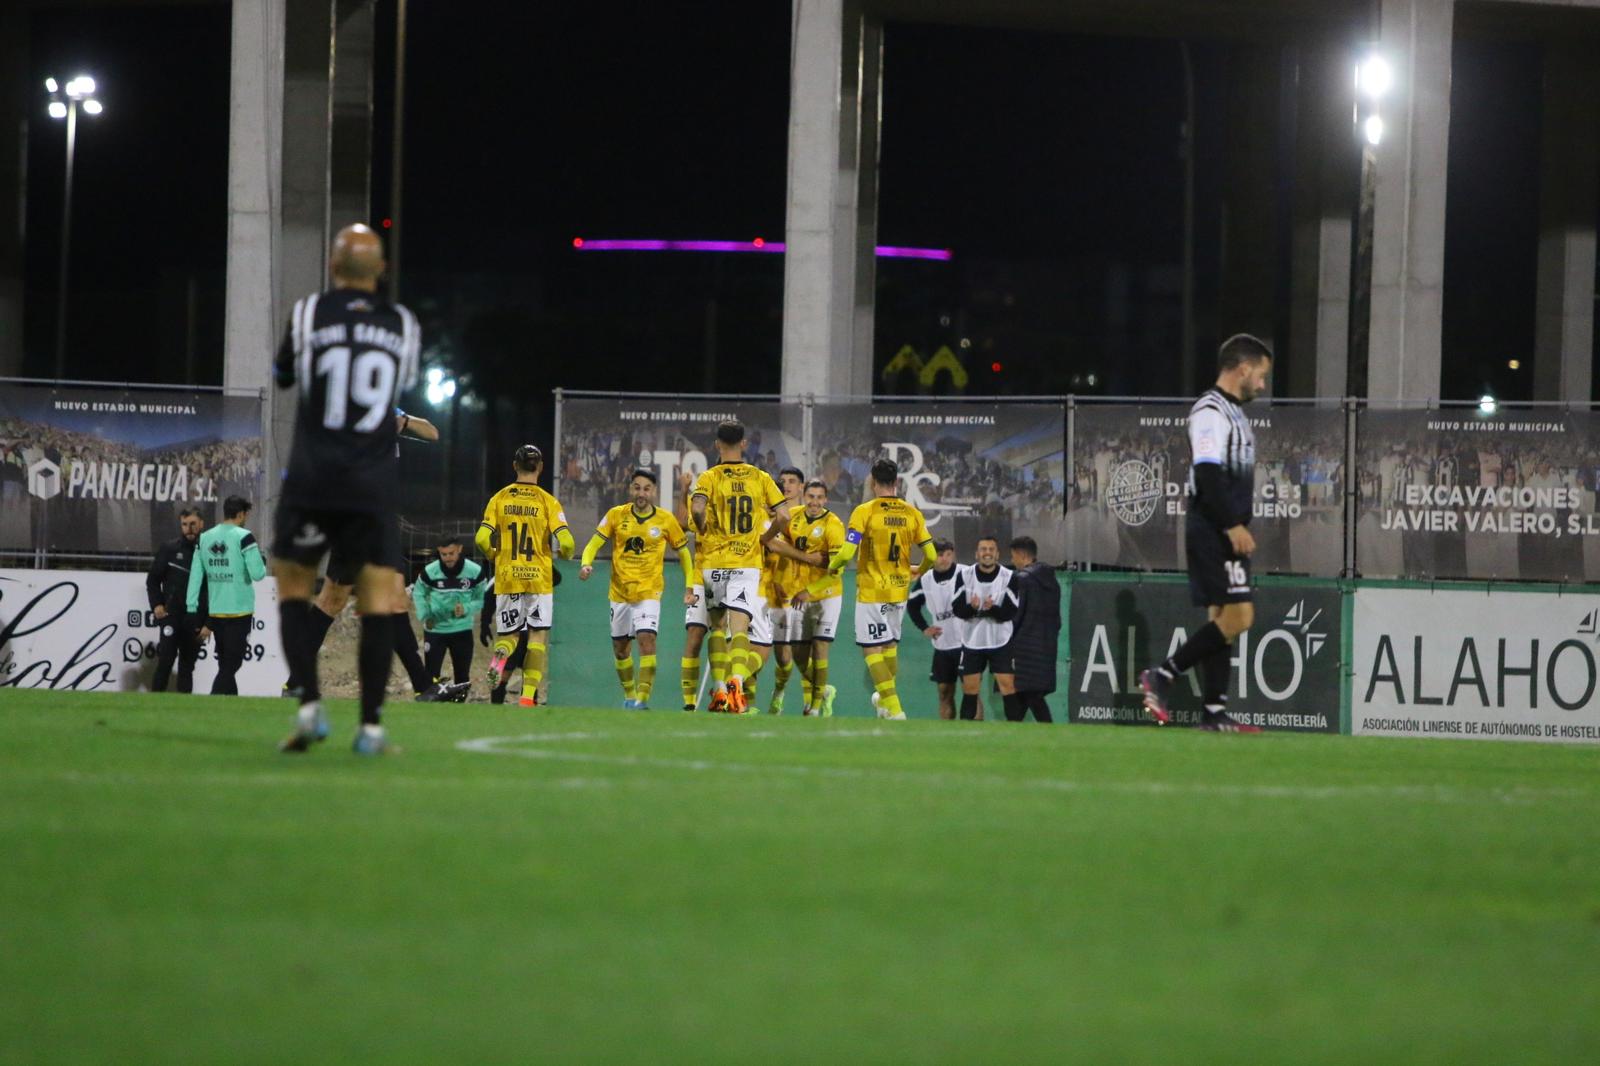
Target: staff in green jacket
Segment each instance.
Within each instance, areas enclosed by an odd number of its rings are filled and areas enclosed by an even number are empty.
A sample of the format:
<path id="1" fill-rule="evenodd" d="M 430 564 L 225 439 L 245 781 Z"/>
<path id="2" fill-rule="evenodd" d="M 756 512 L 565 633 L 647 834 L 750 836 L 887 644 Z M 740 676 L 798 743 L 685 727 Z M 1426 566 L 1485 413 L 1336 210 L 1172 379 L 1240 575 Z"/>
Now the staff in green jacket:
<path id="1" fill-rule="evenodd" d="M 463 557 L 463 541 L 458 537 L 451 537 L 437 545 L 438 558 L 426 566 L 411 588 L 418 617 L 424 626 L 425 669 L 430 678 L 440 679 L 445 653 L 449 652 L 456 684 L 469 684 L 471 664 L 474 652 L 471 631 L 481 609 L 489 584 L 488 578 L 479 563 Z"/>
<path id="2" fill-rule="evenodd" d="M 209 614 L 198 629 L 201 642 L 214 633 L 217 674 L 211 689 L 212 694 L 238 695 L 235 676 L 246 656 L 253 627 L 255 603 L 254 584 L 267 576 L 262 555 L 254 534 L 244 527 L 253 504 L 240 496 L 231 496 L 224 501 L 224 521 L 203 533 L 198 540 L 191 565 L 186 601 L 188 615 L 198 619 L 202 587 L 207 591 Z"/>

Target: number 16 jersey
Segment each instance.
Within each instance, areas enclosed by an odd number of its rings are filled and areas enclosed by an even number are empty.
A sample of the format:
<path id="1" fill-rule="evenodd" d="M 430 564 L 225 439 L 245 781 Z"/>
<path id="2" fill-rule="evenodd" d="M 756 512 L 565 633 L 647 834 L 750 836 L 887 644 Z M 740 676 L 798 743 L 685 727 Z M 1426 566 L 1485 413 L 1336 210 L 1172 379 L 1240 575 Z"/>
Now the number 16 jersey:
<path id="1" fill-rule="evenodd" d="M 547 594 L 553 592 L 552 560 L 550 542 L 558 530 L 568 528 L 564 510 L 554 496 L 537 485 L 519 482 L 508 485 L 493 496 L 486 506 L 481 525 L 496 534 L 494 591 L 498 595 L 517 593 Z"/>
<path id="2" fill-rule="evenodd" d="M 696 481 L 690 497 L 703 496 L 707 499 L 705 532 L 696 539 L 705 546 L 700 569 L 762 569 L 764 561 L 760 538 L 771 522 L 771 511 L 785 501 L 783 493 L 765 471 L 744 462 L 723 462 L 708 468 Z"/>
<path id="3" fill-rule="evenodd" d="M 399 393 L 416 385 L 421 344 L 420 328 L 411 312 L 374 294 L 352 289 L 334 289 L 296 302 L 287 332 L 274 362 L 274 377 L 279 388 L 297 387 L 298 397 L 292 452 L 283 489 L 284 504 L 325 510 L 388 513 L 395 509 L 398 486 L 395 411 Z"/>

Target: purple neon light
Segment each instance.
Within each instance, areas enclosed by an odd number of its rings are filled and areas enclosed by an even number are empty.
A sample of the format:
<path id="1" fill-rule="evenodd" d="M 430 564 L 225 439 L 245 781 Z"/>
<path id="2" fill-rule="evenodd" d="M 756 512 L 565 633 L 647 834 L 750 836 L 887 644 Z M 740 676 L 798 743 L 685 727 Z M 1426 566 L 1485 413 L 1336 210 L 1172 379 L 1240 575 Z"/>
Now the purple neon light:
<path id="1" fill-rule="evenodd" d="M 783 253 L 786 249 L 785 242 L 773 241 L 756 242 L 752 241 L 682 240 L 648 239 L 602 239 L 576 238 L 573 242 L 574 249 L 581 252 L 598 251 L 668 251 L 742 253 Z M 941 249 L 878 245 L 875 252 L 878 257 L 949 261 L 954 257 L 949 249 Z"/>

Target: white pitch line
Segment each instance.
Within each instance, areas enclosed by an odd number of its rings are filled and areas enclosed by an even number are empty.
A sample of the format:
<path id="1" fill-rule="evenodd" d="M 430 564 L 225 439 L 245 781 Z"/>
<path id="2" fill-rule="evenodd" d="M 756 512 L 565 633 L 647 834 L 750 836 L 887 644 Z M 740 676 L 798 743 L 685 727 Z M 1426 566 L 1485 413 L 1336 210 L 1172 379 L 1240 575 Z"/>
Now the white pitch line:
<path id="1" fill-rule="evenodd" d="M 1442 804 L 1480 804 L 1485 802 L 1528 806 L 1540 801 L 1585 798 L 1592 794 L 1580 789 L 1501 789 L 1467 790 L 1445 786 L 1367 785 L 1240 785 L 1201 783 L 1090 781 L 1062 778 L 1012 778 L 994 774 L 961 774 L 785 764 L 758 764 L 712 759 L 685 759 L 558 750 L 537 747 L 515 746 L 571 739 L 598 740 L 617 739 L 615 734 L 525 734 L 516 736 L 484 737 L 458 741 L 454 747 L 461 751 L 538 760 L 677 770 L 812 776 L 854 780 L 915 782 L 942 786 L 981 785 L 1004 789 L 1025 789 L 1084 794 L 1100 793 L 1144 796 L 1193 795 L 1258 799 L 1325 800 L 1359 798 L 1401 799 Z M 895 734 L 894 730 L 835 735 L 871 736 Z"/>

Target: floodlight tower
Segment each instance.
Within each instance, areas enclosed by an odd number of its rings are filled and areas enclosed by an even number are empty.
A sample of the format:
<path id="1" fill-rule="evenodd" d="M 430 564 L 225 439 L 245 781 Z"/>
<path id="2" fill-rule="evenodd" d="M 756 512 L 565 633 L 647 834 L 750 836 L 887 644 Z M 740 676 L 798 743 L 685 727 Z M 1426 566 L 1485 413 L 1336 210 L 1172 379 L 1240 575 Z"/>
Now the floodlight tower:
<path id="1" fill-rule="evenodd" d="M 87 75 L 78 75 L 62 85 L 53 76 L 45 79 L 45 87 L 50 96 L 48 113 L 52 119 L 66 121 L 64 186 L 59 281 L 55 371 L 58 379 L 65 376 L 65 342 L 68 307 L 68 280 L 69 274 L 71 210 L 77 117 L 80 109 L 89 116 L 99 116 L 103 111 L 103 105 L 96 95 L 97 86 L 94 79 Z"/>

